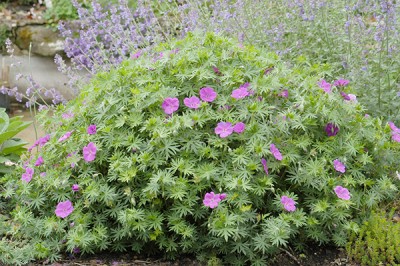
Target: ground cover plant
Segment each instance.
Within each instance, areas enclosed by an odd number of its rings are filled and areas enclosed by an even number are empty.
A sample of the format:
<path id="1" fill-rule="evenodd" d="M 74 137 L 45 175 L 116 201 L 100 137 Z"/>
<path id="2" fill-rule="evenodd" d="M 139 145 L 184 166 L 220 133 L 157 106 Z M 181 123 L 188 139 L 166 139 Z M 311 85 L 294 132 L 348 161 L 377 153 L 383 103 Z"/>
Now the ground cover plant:
<path id="1" fill-rule="evenodd" d="M 289 246 L 300 248 L 307 242 L 328 243 L 345 246 L 348 232 L 358 231 L 358 223 L 380 204 L 398 198 L 398 170 L 400 131 L 393 122 L 389 124 L 367 114 L 352 92 L 352 84 L 348 80 L 330 78 L 331 69 L 325 64 L 308 65 L 300 57 L 296 65 L 290 67 L 273 52 L 241 44 L 231 39 L 210 33 L 189 33 L 186 38 L 157 45 L 152 52 L 141 53 L 110 71 L 96 74 L 76 98 L 65 105 L 59 105 L 53 117 L 43 110 L 40 118 L 49 134 L 38 140 L 32 149 L 37 149 L 37 153 L 28 155 L 16 172 L 2 179 L 1 200 L 8 202 L 2 213 L 10 213 L 3 223 L 0 250 L 3 263 L 20 264 L 35 259 L 57 260 L 63 252 L 95 253 L 103 250 L 140 252 L 146 254 L 165 254 L 169 259 L 184 254 L 194 254 L 201 261 L 218 260 L 226 264 L 243 265 L 247 263 L 264 266 L 270 256 Z"/>

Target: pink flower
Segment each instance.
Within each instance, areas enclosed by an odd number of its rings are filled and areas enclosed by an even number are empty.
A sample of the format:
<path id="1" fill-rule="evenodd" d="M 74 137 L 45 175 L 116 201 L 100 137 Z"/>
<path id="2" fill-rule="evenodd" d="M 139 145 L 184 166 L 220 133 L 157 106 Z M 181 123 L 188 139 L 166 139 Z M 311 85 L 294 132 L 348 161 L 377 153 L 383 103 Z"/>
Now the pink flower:
<path id="1" fill-rule="evenodd" d="M 32 178 L 34 173 L 34 169 L 32 168 L 26 167 L 25 169 L 25 173 L 21 175 L 23 176 L 20 178 L 28 183 L 30 182 Z"/>
<path id="2" fill-rule="evenodd" d="M 195 96 L 193 96 L 189 98 L 185 98 L 184 100 L 184 104 L 189 108 L 193 109 L 197 109 L 199 108 L 201 103 L 199 98 Z"/>
<path id="3" fill-rule="evenodd" d="M 388 122 L 389 125 L 392 131 L 392 132 L 399 133 L 400 133 L 400 129 L 398 128 L 397 127 L 394 123 L 390 121 L 391 122 Z"/>
<path id="4" fill-rule="evenodd" d="M 286 210 L 290 212 L 292 212 L 296 210 L 296 203 L 293 199 L 286 196 L 282 196 L 281 198 L 281 202 Z"/>
<path id="5" fill-rule="evenodd" d="M 323 79 L 318 83 L 318 84 L 320 88 L 322 88 L 325 92 L 329 94 L 329 93 L 333 92 L 331 90 L 331 84 L 327 82 Z"/>
<path id="6" fill-rule="evenodd" d="M 350 99 L 349 95 L 342 91 L 343 92 L 340 92 L 341 95 L 344 100 L 349 101 L 350 101 Z"/>
<path id="7" fill-rule="evenodd" d="M 87 128 L 87 132 L 89 135 L 93 135 L 97 133 L 97 130 L 96 125 L 93 124 L 91 125 Z"/>
<path id="8" fill-rule="evenodd" d="M 215 133 L 221 137 L 222 138 L 224 138 L 232 134 L 233 130 L 232 124 L 229 122 L 219 122 L 216 128 L 215 129 Z"/>
<path id="9" fill-rule="evenodd" d="M 352 94 L 348 94 L 349 101 L 353 102 L 357 102 L 357 99 L 356 95 Z"/>
<path id="10" fill-rule="evenodd" d="M 35 166 L 39 166 L 43 164 L 44 162 L 43 158 L 41 157 L 43 156 L 39 156 L 35 163 Z"/>
<path id="11" fill-rule="evenodd" d="M 141 49 L 140 51 L 139 49 L 135 54 L 131 55 L 132 60 L 133 59 L 136 59 L 140 57 L 142 53 Z"/>
<path id="12" fill-rule="evenodd" d="M 96 157 L 97 148 L 93 142 L 90 142 L 88 145 L 83 148 L 83 156 L 85 161 L 88 162 L 93 161 Z"/>
<path id="13" fill-rule="evenodd" d="M 242 122 L 238 122 L 240 123 L 236 123 L 233 128 L 233 131 L 239 134 L 242 134 L 240 133 L 244 132 L 245 128 L 245 124 Z"/>
<path id="14" fill-rule="evenodd" d="M 50 139 L 50 134 L 48 134 L 38 140 L 38 143 L 40 146 L 44 146 Z"/>
<path id="15" fill-rule="evenodd" d="M 62 142 L 68 139 L 71 135 L 72 131 L 70 132 L 68 132 L 63 135 L 63 136 L 58 139 L 58 142 Z"/>
<path id="16" fill-rule="evenodd" d="M 280 161 L 281 161 L 283 157 L 282 156 L 280 152 L 277 147 L 273 144 L 270 145 L 270 150 L 273 155 L 275 158 L 276 159 Z"/>
<path id="17" fill-rule="evenodd" d="M 171 114 L 178 110 L 179 106 L 179 100 L 176 98 L 167 98 L 163 101 L 162 106 L 162 107 L 165 113 L 167 114 Z"/>
<path id="18" fill-rule="evenodd" d="M 213 65 L 213 70 L 215 74 L 219 75 L 223 75 L 222 74 L 218 68 L 214 66 Z"/>
<path id="19" fill-rule="evenodd" d="M 348 189 L 345 188 L 341 186 L 336 186 L 334 189 L 335 192 L 337 196 L 341 199 L 345 200 L 349 200 L 351 196 L 348 190 Z"/>
<path id="20" fill-rule="evenodd" d="M 286 89 L 284 90 L 280 93 L 277 95 L 285 98 L 288 98 L 289 94 L 288 96 L 288 90 Z"/>
<path id="21" fill-rule="evenodd" d="M 205 198 L 204 196 L 203 203 L 204 205 L 209 207 L 213 209 L 213 208 L 217 207 L 219 203 L 221 200 L 221 198 L 219 194 L 214 194 L 214 192 L 209 192 L 211 193 L 206 193 Z"/>
<path id="22" fill-rule="evenodd" d="M 205 101 L 206 102 L 212 102 L 216 99 L 217 95 L 217 93 L 212 89 L 214 88 L 209 87 L 205 87 L 200 90 L 200 96 L 201 100 Z"/>
<path id="23" fill-rule="evenodd" d="M 339 79 L 335 81 L 333 85 L 339 87 L 343 87 L 349 84 L 349 80 L 343 79 Z"/>
<path id="24" fill-rule="evenodd" d="M 394 132 L 396 133 L 392 133 L 392 140 L 396 142 L 400 142 L 400 133 Z"/>
<path id="25" fill-rule="evenodd" d="M 72 190 L 75 192 L 79 191 L 80 188 L 78 184 L 73 184 L 72 186 Z"/>
<path id="26" fill-rule="evenodd" d="M 336 159 L 333 161 L 335 170 L 342 173 L 345 173 L 346 169 L 345 165 L 342 162 L 337 159 Z"/>
<path id="27" fill-rule="evenodd" d="M 261 162 L 263 166 L 263 168 L 266 174 L 268 175 L 269 174 L 268 169 L 267 163 L 266 159 L 262 158 L 261 161 Z"/>
<path id="28" fill-rule="evenodd" d="M 219 197 L 221 201 L 225 199 L 226 199 L 227 195 L 226 193 L 220 193 L 222 194 L 217 194 Z"/>
<path id="29" fill-rule="evenodd" d="M 242 85 L 237 89 L 233 90 L 231 96 L 232 97 L 236 99 L 241 99 L 246 97 L 249 96 L 250 92 L 248 90 L 250 83 L 246 83 Z"/>
<path id="30" fill-rule="evenodd" d="M 63 218 L 64 218 L 70 215 L 74 209 L 71 201 L 67 200 L 68 201 L 60 202 L 59 202 L 56 208 L 55 212 L 56 216 Z"/>

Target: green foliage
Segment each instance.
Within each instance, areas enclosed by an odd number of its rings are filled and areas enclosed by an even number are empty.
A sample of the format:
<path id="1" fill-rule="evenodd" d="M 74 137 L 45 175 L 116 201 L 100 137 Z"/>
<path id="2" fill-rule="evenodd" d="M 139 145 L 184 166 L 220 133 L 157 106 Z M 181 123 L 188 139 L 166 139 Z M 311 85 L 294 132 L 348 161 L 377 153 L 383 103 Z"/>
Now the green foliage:
<path id="1" fill-rule="evenodd" d="M 12 172 L 15 164 L 19 161 L 21 154 L 27 150 L 23 147 L 28 143 L 18 138 L 13 137 L 30 125 L 30 122 L 25 122 L 21 120 L 22 116 L 18 116 L 11 118 L 9 118 L 4 108 L 0 108 L 0 174 L 3 174 Z"/>
<path id="2" fill-rule="evenodd" d="M 97 74 L 76 99 L 50 113 L 44 110 L 40 118 L 52 139 L 25 163 L 36 170 L 30 183 L 20 180 L 24 170 L 22 166 L 2 180 L 2 201 L 8 200 L 5 214 L 10 212 L 1 247 L 8 247 L 4 263 L 16 262 L 21 249 L 27 250 L 23 259 L 48 258 L 54 261 L 61 252 L 70 252 L 78 246 L 84 254 L 106 250 L 164 254 L 169 258 L 191 253 L 214 266 L 220 262 L 229 265 L 265 265 L 268 258 L 281 248 L 290 245 L 300 246 L 307 241 L 345 245 L 348 231 L 358 231 L 356 223 L 381 203 L 398 197 L 398 181 L 395 175 L 400 157 L 398 143 L 391 141 L 391 129 L 376 118 L 366 116 L 360 104 L 343 100 L 337 87 L 328 95 L 316 84 L 331 73 L 329 65 L 311 65 L 302 57 L 294 66 L 288 66 L 276 54 L 249 46 L 242 46 L 232 40 L 209 33 L 204 35 L 190 33 L 185 39 L 159 45 L 155 54 L 144 54 L 123 64 L 110 72 Z M 219 94 L 213 103 L 203 102 L 198 110 L 190 109 L 183 105 L 184 98 L 198 95 L 202 87 L 212 87 Z M 246 130 L 241 134 L 234 133 L 224 139 L 213 133 L 219 122 L 246 123 Z M 203 205 L 204 194 L 211 192 L 228 194 L 214 210 Z M 75 208 L 64 220 L 54 214 L 57 203 L 70 200 Z M 162 103 L 168 97 L 177 97 L 180 103 L 178 111 L 169 116 L 163 112 Z M 242 99 L 231 98 L 231 92 L 248 81 L 254 94 Z M 97 146 L 96 160 L 86 163 L 81 150 L 91 142 Z M 285 195 L 296 201 L 297 211 L 287 212 L 279 200 Z M 334 188 L 339 185 L 349 188 L 351 200 L 342 200 L 335 195 Z M 324 130 L 326 124 L 332 122 L 341 128 L 336 136 L 328 137 Z M 332 161 L 339 158 L 347 166 L 344 175 L 334 170 Z M 276 160 L 269 149 L 272 142 L 281 150 L 283 161 Z M 97 124 L 97 134 L 89 135 L 86 131 L 90 124 Z M 269 174 L 264 173 L 261 158 L 267 159 Z M 32 166 L 38 157 L 43 156 L 44 164 L 37 167 Z M 73 132 L 66 141 L 58 141 L 67 132 Z M 81 189 L 75 193 L 70 187 L 77 183 Z M 279 96 L 284 89 L 288 89 L 288 98 Z M 11 243 L 25 243 L 14 250 Z M 341 88 L 350 94 L 352 87 Z M 222 74 L 215 73 L 212 67 L 217 67 Z M 265 69 L 273 70 L 265 75 Z"/>
<path id="3" fill-rule="evenodd" d="M 52 7 L 46 10 L 45 14 L 44 12 L 44 17 L 49 24 L 56 24 L 58 21 L 63 20 L 70 20 L 77 19 L 78 17 L 77 11 L 70 0 L 52 0 Z"/>
<path id="4" fill-rule="evenodd" d="M 7 26 L 2 24 L 1 26 L 0 24 L 0 52 L 2 52 L 6 51 L 6 48 L 5 43 L 7 39 L 10 35 L 11 33 Z"/>
<path id="5" fill-rule="evenodd" d="M 378 265 L 400 265 L 400 224 L 392 221 L 393 212 L 386 214 L 382 211 L 377 213 L 373 212 L 367 221 L 364 222 L 358 233 L 352 233 L 346 248 L 350 259 L 362 265 L 369 265 L 373 266 Z"/>

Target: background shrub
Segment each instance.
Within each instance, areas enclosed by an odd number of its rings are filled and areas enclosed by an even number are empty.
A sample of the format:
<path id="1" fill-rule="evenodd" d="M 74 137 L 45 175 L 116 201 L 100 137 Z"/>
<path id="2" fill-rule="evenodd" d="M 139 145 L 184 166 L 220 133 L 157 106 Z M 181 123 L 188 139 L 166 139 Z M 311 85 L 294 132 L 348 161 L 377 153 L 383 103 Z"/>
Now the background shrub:
<path id="1" fill-rule="evenodd" d="M 369 117 L 352 96 L 351 84 L 343 79 L 328 87 L 320 80 L 332 73 L 328 65 L 310 65 L 300 56 L 293 67 L 289 67 L 274 53 L 254 48 L 211 33 L 205 35 L 189 33 L 185 39 L 158 45 L 152 53 L 138 53 L 134 58 L 107 72 L 97 74 L 76 99 L 63 106 L 58 106 L 53 116 L 43 110 L 40 118 L 51 137 L 42 141 L 36 154 L 31 154 L 17 172 L 2 179 L 2 199 L 10 202 L 4 213 L 10 213 L 3 231 L 4 236 L 0 246 L 4 262 L 16 262 L 23 251 L 26 259 L 41 258 L 58 259 L 61 251 L 91 253 L 103 250 L 124 251 L 131 250 L 148 254 L 161 253 L 170 258 L 183 254 L 195 254 L 201 260 L 218 257 L 228 264 L 242 265 L 249 262 L 255 265 L 265 265 L 267 257 L 290 244 L 299 248 L 309 241 L 345 245 L 348 231 L 357 231 L 356 222 L 377 206 L 398 196 L 398 182 L 396 173 L 399 157 L 399 144 L 390 137 L 398 132 L 376 118 Z M 28 174 L 32 180 L 25 182 Z"/>

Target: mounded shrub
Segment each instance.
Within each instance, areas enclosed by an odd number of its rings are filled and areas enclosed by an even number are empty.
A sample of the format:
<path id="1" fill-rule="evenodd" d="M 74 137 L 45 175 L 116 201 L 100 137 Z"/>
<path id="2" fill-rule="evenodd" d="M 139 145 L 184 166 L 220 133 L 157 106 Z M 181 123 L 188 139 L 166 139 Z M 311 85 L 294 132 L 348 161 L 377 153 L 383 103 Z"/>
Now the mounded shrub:
<path id="1" fill-rule="evenodd" d="M 76 99 L 58 108 L 52 116 L 44 110 L 41 119 L 50 136 L 39 140 L 34 154 L 14 174 L 2 179 L 2 196 L 8 203 L 5 213 L 10 211 L 2 230 L 4 237 L 0 245 L 3 261 L 18 261 L 18 254 L 24 253 L 24 259 L 43 258 L 57 259 L 63 251 L 91 253 L 107 250 L 140 252 L 146 254 L 165 254 L 170 258 L 194 253 L 201 260 L 220 258 L 224 263 L 264 265 L 268 257 L 290 244 L 300 248 L 307 242 L 345 244 L 348 230 L 356 231 L 358 221 L 379 204 L 398 196 L 397 166 L 399 159 L 398 129 L 392 123 L 390 127 L 377 118 L 369 117 L 351 94 L 351 85 L 345 80 L 338 80 L 333 85 L 320 80 L 330 74 L 329 65 L 308 65 L 302 58 L 290 68 L 277 55 L 209 33 L 205 36 L 190 33 L 185 39 L 159 45 L 153 54 L 138 54 L 110 72 L 97 74 Z"/>

